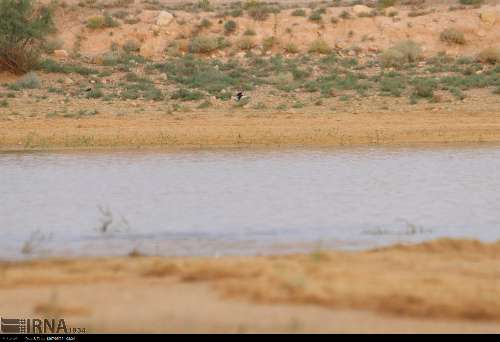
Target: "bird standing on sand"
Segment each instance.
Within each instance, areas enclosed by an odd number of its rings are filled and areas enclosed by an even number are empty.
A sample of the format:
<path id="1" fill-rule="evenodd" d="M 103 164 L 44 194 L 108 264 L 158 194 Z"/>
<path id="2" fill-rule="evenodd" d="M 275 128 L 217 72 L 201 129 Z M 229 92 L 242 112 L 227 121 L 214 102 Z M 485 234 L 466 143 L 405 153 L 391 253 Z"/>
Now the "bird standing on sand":
<path id="1" fill-rule="evenodd" d="M 242 99 L 244 95 L 243 92 L 241 92 L 241 91 L 237 93 L 235 97 L 236 97 L 236 101 L 238 101 L 238 102 Z"/>

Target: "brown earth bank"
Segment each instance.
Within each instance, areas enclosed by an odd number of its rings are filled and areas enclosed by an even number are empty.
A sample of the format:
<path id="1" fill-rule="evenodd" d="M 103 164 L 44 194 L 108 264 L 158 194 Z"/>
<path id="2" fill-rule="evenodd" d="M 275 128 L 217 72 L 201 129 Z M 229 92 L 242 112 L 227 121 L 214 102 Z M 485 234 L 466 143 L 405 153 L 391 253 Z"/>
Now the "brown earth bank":
<path id="1" fill-rule="evenodd" d="M 26 99 L 17 99 L 11 102 L 11 108 L 15 113 L 0 113 L 0 150 L 26 150 L 75 149 L 163 147 L 283 146 L 348 146 L 372 144 L 377 145 L 399 145 L 421 143 L 500 143 L 500 105 L 495 97 L 483 97 L 479 95 L 458 104 L 449 105 L 425 103 L 410 106 L 381 98 L 354 104 L 350 103 L 339 104 L 334 111 L 323 107 L 281 112 L 270 110 L 255 110 L 242 108 L 213 111 L 209 110 L 195 110 L 187 112 L 170 113 L 165 105 L 146 102 L 139 109 L 127 102 L 111 105 L 99 101 L 75 100 L 67 107 L 69 112 L 88 111 L 99 111 L 98 115 L 92 116 L 47 118 L 47 113 L 52 110 L 54 103 L 43 101 L 39 102 Z"/>
<path id="2" fill-rule="evenodd" d="M 174 258 L 142 256 L 136 252 L 129 257 L 88 259 L 59 259 L 0 263 L 0 311 L 3 317 L 64 317 L 72 327 L 86 327 L 88 332 L 369 332 L 500 332 L 500 243 L 484 244 L 476 241 L 456 240 L 440 240 L 411 246 L 396 246 L 364 252 L 329 252 L 319 250 L 309 254 L 258 257 Z"/>

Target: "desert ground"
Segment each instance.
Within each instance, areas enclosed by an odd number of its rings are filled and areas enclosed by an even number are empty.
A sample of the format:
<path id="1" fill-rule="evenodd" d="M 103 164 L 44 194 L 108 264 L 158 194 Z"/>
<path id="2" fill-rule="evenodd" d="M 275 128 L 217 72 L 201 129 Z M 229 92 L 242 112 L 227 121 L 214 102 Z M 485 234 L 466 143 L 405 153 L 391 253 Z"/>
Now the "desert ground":
<path id="1" fill-rule="evenodd" d="M 135 255 L 121 258 L 113 258 L 4 262 L 0 263 L 0 310 L 5 317 L 64 317 L 70 326 L 84 328 L 89 332 L 494 332 L 500 332 L 500 295 L 499 244 L 483 244 L 476 241 L 439 240 L 414 246 L 398 246 L 364 252 L 331 252 L 318 250 L 308 254 L 259 257 L 170 258 Z"/>
<path id="2" fill-rule="evenodd" d="M 459 1 L 403 1 L 388 7 L 371 1 L 355 6 L 346 1 L 326 2 L 280 2 L 271 4 L 246 2 L 116 1 L 62 1 L 54 9 L 57 32 L 48 38 L 39 69 L 26 75 L 0 72 L 0 150 L 89 149 L 111 147 L 198 147 L 274 145 L 331 145 L 499 142 L 499 116 L 500 6 L 497 1 L 486 1 L 481 5 L 461 5 Z M 246 97 L 237 103 L 233 96 L 242 89 Z"/>

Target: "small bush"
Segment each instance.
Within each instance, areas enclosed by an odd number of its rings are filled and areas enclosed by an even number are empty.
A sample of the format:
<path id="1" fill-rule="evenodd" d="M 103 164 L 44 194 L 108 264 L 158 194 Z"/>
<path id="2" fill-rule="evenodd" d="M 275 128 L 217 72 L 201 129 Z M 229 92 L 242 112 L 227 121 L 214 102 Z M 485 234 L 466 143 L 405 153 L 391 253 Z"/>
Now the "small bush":
<path id="1" fill-rule="evenodd" d="M 128 17 L 130 13 L 124 10 L 119 10 L 115 12 L 111 15 L 114 17 L 122 20 Z"/>
<path id="2" fill-rule="evenodd" d="M 235 18 L 240 17 L 243 15 L 243 10 L 240 8 L 235 8 L 230 11 L 229 15 Z"/>
<path id="3" fill-rule="evenodd" d="M 198 37 L 193 38 L 190 43 L 189 46 L 189 52 L 194 53 L 201 53 L 201 54 L 214 52 L 215 51 L 219 48 L 219 43 L 217 39 L 212 37 L 200 36 L 196 36 Z"/>
<path id="4" fill-rule="evenodd" d="M 488 63 L 493 64 L 500 63 L 500 47 L 489 47 L 482 51 L 478 56 L 479 61 L 483 63 Z"/>
<path id="5" fill-rule="evenodd" d="M 382 53 L 381 58 L 382 65 L 386 67 L 401 67 L 407 63 L 412 63 L 418 61 L 422 55 L 422 51 L 419 45 L 413 41 L 409 40 L 407 41 L 403 41 L 388 49 Z"/>
<path id="6" fill-rule="evenodd" d="M 200 100 L 204 98 L 204 94 L 202 92 L 194 90 L 184 89 L 186 88 L 181 88 L 176 91 L 172 94 L 171 99 L 178 99 L 182 101 L 195 101 Z"/>
<path id="7" fill-rule="evenodd" d="M 309 51 L 310 53 L 327 54 L 331 53 L 332 50 L 328 43 L 322 39 L 318 39 L 318 40 L 313 41 L 309 49 Z"/>
<path id="8" fill-rule="evenodd" d="M 212 22 L 209 19 L 205 18 L 200 22 L 199 27 L 204 29 L 208 28 L 212 26 Z"/>
<path id="9" fill-rule="evenodd" d="M 231 19 L 224 24 L 224 31 L 227 35 L 231 34 L 235 32 L 237 28 L 237 23 Z"/>
<path id="10" fill-rule="evenodd" d="M 464 33 L 456 29 L 450 28 L 449 28 L 440 33 L 440 40 L 444 42 L 453 44 L 464 45 L 466 42 Z"/>
<path id="11" fill-rule="evenodd" d="M 270 14 L 271 13 L 275 12 L 275 8 L 265 3 L 258 1 L 255 0 L 251 0 L 246 2 L 245 7 L 249 16 L 253 19 L 257 21 L 263 21 L 267 20 Z"/>
<path id="12" fill-rule="evenodd" d="M 378 0 L 377 5 L 380 8 L 385 8 L 392 7 L 396 4 L 397 0 Z"/>
<path id="13" fill-rule="evenodd" d="M 268 51 L 270 50 L 279 43 L 278 39 L 276 37 L 272 36 L 273 37 L 268 37 L 262 40 L 262 47 L 263 51 Z"/>
<path id="14" fill-rule="evenodd" d="M 243 37 L 238 43 L 238 47 L 242 50 L 250 50 L 254 48 L 255 48 L 256 45 L 252 38 L 247 37 Z"/>
<path id="15" fill-rule="evenodd" d="M 313 12 L 312 12 L 308 19 L 311 21 L 317 22 L 322 20 L 322 14 L 320 12 L 316 11 L 315 11 Z"/>
<path id="16" fill-rule="evenodd" d="M 344 10 L 340 15 L 340 18 L 345 19 L 343 20 L 351 19 L 352 16 L 351 15 L 348 11 Z"/>
<path id="17" fill-rule="evenodd" d="M 211 11 L 212 9 L 212 8 L 211 4 L 209 0 L 199 0 L 197 6 L 200 9 L 204 11 Z"/>
<path id="18" fill-rule="evenodd" d="M 483 2 L 483 0 L 460 0 L 460 4 L 465 5 L 481 5 Z"/>
<path id="19" fill-rule="evenodd" d="M 306 15 L 306 11 L 303 9 L 296 9 L 290 14 L 293 16 L 301 17 L 305 17 Z"/>
<path id="20" fill-rule="evenodd" d="M 96 16 L 92 17 L 87 20 L 87 27 L 90 29 L 97 30 L 95 29 L 112 28 L 117 27 L 120 25 L 119 24 L 112 16 L 107 13 L 106 13 L 102 16 Z"/>
<path id="21" fill-rule="evenodd" d="M 36 89 L 40 87 L 41 86 L 41 82 L 36 73 L 32 72 L 30 72 L 24 76 L 14 84 L 20 89 Z"/>
<path id="22" fill-rule="evenodd" d="M 416 79 L 414 82 L 414 90 L 413 95 L 420 98 L 433 98 L 434 96 L 434 91 L 436 90 L 437 86 L 436 82 L 434 80 L 421 78 L 422 79 Z"/>
<path id="23" fill-rule="evenodd" d="M 89 99 L 95 99 L 102 98 L 104 95 L 101 89 L 97 88 L 98 89 L 93 89 L 89 92 L 88 92 L 86 97 Z"/>
<path id="24" fill-rule="evenodd" d="M 284 51 L 287 53 L 292 54 L 296 54 L 300 51 L 299 50 L 296 44 L 292 42 L 288 42 L 284 47 Z"/>
<path id="25" fill-rule="evenodd" d="M 87 27 L 91 29 L 101 29 L 105 27 L 105 21 L 103 16 L 95 16 L 88 19 L 87 20 Z"/>
<path id="26" fill-rule="evenodd" d="M 139 42 L 134 40 L 127 40 L 122 47 L 123 50 L 128 53 L 132 53 L 140 51 L 141 46 Z"/>
<path id="27" fill-rule="evenodd" d="M 247 29 L 244 33 L 245 36 L 255 36 L 256 34 L 256 32 L 252 29 Z"/>

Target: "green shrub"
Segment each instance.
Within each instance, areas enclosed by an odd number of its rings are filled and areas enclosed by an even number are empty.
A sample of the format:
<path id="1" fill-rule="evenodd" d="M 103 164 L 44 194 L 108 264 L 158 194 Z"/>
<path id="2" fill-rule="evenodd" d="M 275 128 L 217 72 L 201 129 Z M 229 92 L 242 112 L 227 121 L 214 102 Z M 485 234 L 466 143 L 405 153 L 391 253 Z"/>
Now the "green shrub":
<path id="1" fill-rule="evenodd" d="M 199 91 L 186 89 L 185 88 L 181 88 L 176 91 L 172 94 L 171 99 L 175 99 L 174 100 L 178 99 L 182 101 L 195 101 L 200 100 L 204 98 L 204 94 Z"/>
<path id="2" fill-rule="evenodd" d="M 266 52 L 270 50 L 279 43 L 278 39 L 276 37 L 272 36 L 270 37 L 264 38 L 262 42 L 262 50 Z"/>
<path id="3" fill-rule="evenodd" d="M 263 21 L 267 20 L 270 14 L 274 12 L 276 12 L 276 8 L 265 3 L 255 0 L 251 0 L 246 2 L 244 7 L 247 11 L 248 15 L 253 19 L 259 21 Z"/>
<path id="4" fill-rule="evenodd" d="M 237 23 L 231 19 L 224 24 L 224 31 L 227 35 L 231 34 L 235 32 L 237 28 Z"/>
<path id="5" fill-rule="evenodd" d="M 204 28 L 204 29 L 208 28 L 212 26 L 212 23 L 209 19 L 205 18 L 200 22 L 199 26 L 200 28 Z"/>
<path id="6" fill-rule="evenodd" d="M 414 88 L 413 95 L 419 98 L 433 98 L 434 96 L 434 92 L 437 88 L 437 84 L 435 80 L 431 79 L 422 78 L 418 78 L 413 81 Z"/>
<path id="7" fill-rule="evenodd" d="M 29 71 L 37 65 L 46 36 L 50 33 L 54 32 L 55 28 L 52 18 L 52 8 L 45 6 L 35 6 L 33 0 L 0 0 L 0 69 L 5 69 L 17 73 L 23 73 Z"/>
<path id="8" fill-rule="evenodd" d="M 86 97 L 90 99 L 95 99 L 102 98 L 104 95 L 101 89 L 97 88 L 96 88 L 94 89 L 93 89 L 89 92 L 88 92 Z"/>
<path id="9" fill-rule="evenodd" d="M 237 17 L 241 17 L 243 14 L 243 10 L 240 8 L 234 8 L 236 9 L 232 9 L 229 14 L 231 16 L 237 18 Z"/>
<path id="10" fill-rule="evenodd" d="M 483 2 L 483 0 L 460 0 L 460 4 L 465 5 L 481 5 Z"/>
<path id="11" fill-rule="evenodd" d="M 466 42 L 464 33 L 456 29 L 452 28 L 446 28 L 440 35 L 440 40 L 444 42 L 453 44 L 464 45 Z"/>
<path id="12" fill-rule="evenodd" d="M 87 26 L 90 30 L 91 29 L 114 28 L 119 26 L 119 22 L 114 19 L 113 18 L 110 14 L 106 13 L 102 16 L 96 16 L 92 17 L 87 20 Z"/>
<path id="13" fill-rule="evenodd" d="M 313 11 L 310 15 L 308 19 L 311 21 L 317 22 L 322 20 L 322 14 L 318 11 Z"/>
<path id="14" fill-rule="evenodd" d="M 105 20 L 103 16 L 95 16 L 87 19 L 87 24 L 86 26 L 91 29 L 101 29 L 105 27 Z"/>
<path id="15" fill-rule="evenodd" d="M 29 73 L 25 75 L 19 80 L 15 83 L 18 88 L 21 89 L 35 89 L 40 88 L 41 84 L 41 82 L 37 75 L 33 72 L 29 72 Z"/>
<path id="16" fill-rule="evenodd" d="M 212 9 L 212 8 L 211 4 L 209 0 L 198 0 L 198 2 L 197 7 L 202 10 L 205 11 L 211 11 Z"/>
<path id="17" fill-rule="evenodd" d="M 303 9 L 295 9 L 291 14 L 292 16 L 296 16 L 305 17 L 306 15 L 306 11 Z"/>
<path id="18" fill-rule="evenodd" d="M 50 73 L 63 73 L 67 74 L 72 73 L 76 73 L 81 75 L 86 76 L 93 74 L 97 74 L 99 71 L 82 66 L 76 65 L 71 65 L 61 64 L 51 59 L 47 59 L 42 61 L 39 66 L 40 70 L 43 70 Z"/>
<path id="19" fill-rule="evenodd" d="M 400 97 L 405 89 L 406 87 L 405 83 L 399 78 L 397 77 L 384 77 L 380 82 L 380 89 L 383 94 L 392 95 L 390 96 Z"/>
<path id="20" fill-rule="evenodd" d="M 311 53 L 326 54 L 330 54 L 332 50 L 328 43 L 322 39 L 318 39 L 314 41 L 313 41 L 309 49 L 310 54 Z"/>
<path id="21" fill-rule="evenodd" d="M 197 36 L 192 39 L 189 45 L 189 52 L 194 53 L 199 53 L 203 54 L 210 53 L 216 51 L 219 47 L 219 42 L 217 38 L 210 37 L 204 36 Z"/>
<path id="22" fill-rule="evenodd" d="M 377 5 L 380 8 L 386 8 L 394 6 L 396 4 L 397 0 L 378 0 Z"/>

